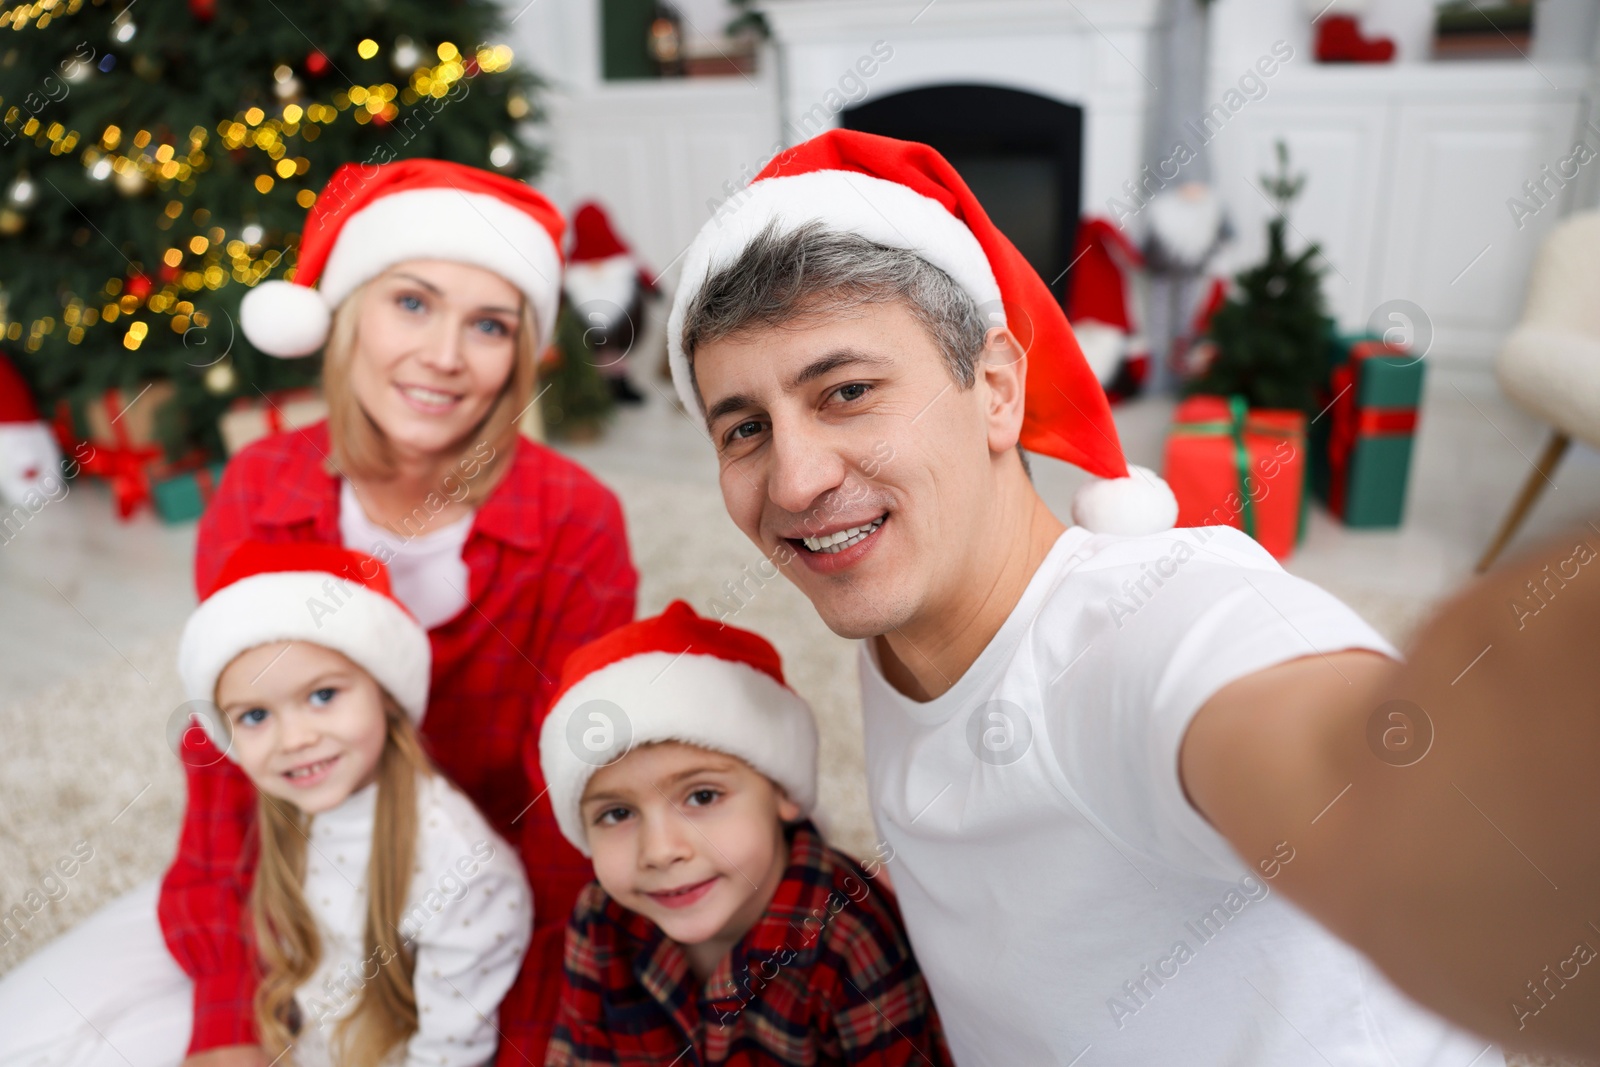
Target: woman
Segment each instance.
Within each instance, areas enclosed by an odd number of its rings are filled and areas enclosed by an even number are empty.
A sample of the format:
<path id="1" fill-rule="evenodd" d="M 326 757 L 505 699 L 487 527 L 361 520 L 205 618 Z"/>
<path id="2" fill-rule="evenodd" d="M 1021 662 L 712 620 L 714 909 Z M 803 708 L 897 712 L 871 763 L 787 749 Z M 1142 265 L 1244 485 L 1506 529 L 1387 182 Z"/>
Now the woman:
<path id="1" fill-rule="evenodd" d="M 388 565 L 396 595 L 429 631 L 434 667 L 422 735 L 435 762 L 481 809 L 497 832 L 519 850 L 534 894 L 535 930 L 521 974 L 500 1009 L 501 1062 L 541 1062 L 559 992 L 563 925 L 591 870 L 560 834 L 545 796 L 536 741 L 552 688 L 567 651 L 633 618 L 636 581 L 618 504 L 612 494 L 575 464 L 518 435 L 518 422 L 534 402 L 534 360 L 553 330 L 561 277 L 561 215 L 536 191 L 503 176 L 430 159 L 342 168 L 322 191 L 306 222 L 295 280 L 258 285 L 241 308 L 241 326 L 258 349 L 284 357 L 323 352 L 328 422 L 264 439 L 234 456 L 199 529 L 195 575 L 202 596 L 233 549 L 244 541 L 337 543 L 369 554 Z M 187 1065 L 264 1065 L 251 1018 L 256 963 L 245 933 L 256 790 L 198 729 L 184 740 L 189 797 L 177 856 L 160 887 L 159 920 L 181 989 L 193 996 Z M 120 919 L 96 915 L 80 939 L 104 968 L 125 955 L 110 942 L 150 930 L 149 899 L 129 894 Z M 306 607 L 313 616 L 337 611 L 348 594 L 334 581 Z M 143 945 L 145 965 L 163 956 Z"/>

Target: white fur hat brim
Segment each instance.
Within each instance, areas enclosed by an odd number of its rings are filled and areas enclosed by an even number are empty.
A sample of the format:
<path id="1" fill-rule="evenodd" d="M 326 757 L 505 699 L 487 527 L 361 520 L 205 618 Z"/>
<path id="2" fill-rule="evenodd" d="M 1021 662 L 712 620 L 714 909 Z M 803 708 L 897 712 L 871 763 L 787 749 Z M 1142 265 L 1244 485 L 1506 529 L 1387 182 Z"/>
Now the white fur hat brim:
<path id="1" fill-rule="evenodd" d="M 416 723 L 421 723 L 426 708 L 431 672 L 431 646 L 425 629 L 395 601 L 353 582 L 343 581 L 326 571 L 281 571 L 253 575 L 223 587 L 202 602 L 187 622 L 180 641 L 178 668 L 189 700 L 205 705 L 215 701 L 217 682 L 227 666 L 243 652 L 268 643 L 300 641 L 333 649 L 367 671 Z M 200 715 L 202 728 L 233 759 L 225 724 Z"/>
<path id="2" fill-rule="evenodd" d="M 540 760 L 548 794 L 562 834 L 585 856 L 591 855 L 580 809 L 583 793 L 595 772 L 641 745 L 673 740 L 737 757 L 778 785 L 803 813 L 810 813 L 816 802 L 818 734 L 812 710 L 802 698 L 760 669 L 710 655 L 649 652 L 619 660 L 584 677 L 565 692 L 548 713 L 540 734 Z"/>
<path id="3" fill-rule="evenodd" d="M 331 311 L 356 289 L 389 268 L 409 260 L 442 260 L 480 267 L 501 276 L 517 288 L 529 302 L 539 334 L 538 347 L 543 350 L 553 336 L 561 291 L 562 255 L 547 230 L 528 214 L 491 195 L 446 187 L 410 189 L 384 196 L 351 215 L 341 226 L 338 239 L 313 289 L 297 282 L 263 282 L 245 294 L 240 308 L 241 328 L 253 346 L 271 355 L 290 358 L 312 354 L 325 344 L 331 324 Z"/>
<path id="4" fill-rule="evenodd" d="M 754 238 L 773 223 L 781 236 L 815 221 L 829 229 L 855 234 L 882 246 L 909 251 L 944 271 L 978 304 L 992 326 L 1006 326 L 1000 289 L 986 254 L 971 230 L 938 202 L 896 182 L 851 171 L 825 170 L 759 180 L 735 196 L 703 227 L 683 257 L 683 266 L 668 322 L 669 364 L 677 393 L 690 416 L 701 422 L 704 410 L 694 386 L 682 335 L 688 308 L 710 275 L 734 262 Z"/>

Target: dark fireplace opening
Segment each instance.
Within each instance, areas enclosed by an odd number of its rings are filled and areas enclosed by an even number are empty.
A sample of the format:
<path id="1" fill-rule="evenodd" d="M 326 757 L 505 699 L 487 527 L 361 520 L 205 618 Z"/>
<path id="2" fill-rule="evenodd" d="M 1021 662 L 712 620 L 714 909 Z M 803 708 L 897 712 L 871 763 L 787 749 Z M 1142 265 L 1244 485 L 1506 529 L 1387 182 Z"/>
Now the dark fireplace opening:
<path id="1" fill-rule="evenodd" d="M 1059 298 L 1065 293 L 1080 212 L 1083 109 L 1026 92 L 984 85 L 945 85 L 898 92 L 843 111 L 840 118 L 844 128 L 926 143 L 946 157 L 970 187 L 998 228 L 1012 241 Z"/>

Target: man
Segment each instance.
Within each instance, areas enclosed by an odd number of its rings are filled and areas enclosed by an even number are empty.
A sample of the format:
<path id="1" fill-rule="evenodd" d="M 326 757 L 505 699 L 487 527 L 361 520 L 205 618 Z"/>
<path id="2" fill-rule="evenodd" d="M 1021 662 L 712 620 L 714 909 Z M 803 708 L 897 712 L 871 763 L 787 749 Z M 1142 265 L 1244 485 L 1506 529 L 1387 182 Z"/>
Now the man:
<path id="1" fill-rule="evenodd" d="M 927 147 L 837 130 L 789 151 L 691 245 L 668 329 L 675 382 L 717 449 L 729 515 L 807 595 L 837 634 L 860 639 L 869 792 L 910 934 L 960 1064 L 1492 1064 L 1501 1053 L 1412 1003 L 1308 913 L 1367 954 L 1415 997 L 1499 1041 L 1600 1051 L 1600 975 L 1582 975 L 1600 942 L 1594 761 L 1600 735 L 1585 689 L 1560 689 L 1561 673 L 1600 690 L 1582 625 L 1600 615 L 1600 581 L 1568 578 L 1542 640 L 1505 638 L 1504 589 L 1475 592 L 1428 630 L 1405 669 L 1379 635 L 1330 595 L 1290 575 L 1233 529 L 1169 530 L 1176 506 L 1158 478 L 1124 464 L 1108 410 L 1055 301 L 944 160 Z M 1050 513 L 1032 487 L 1019 445 L 1073 462 L 1099 477 L 1075 499 L 1072 527 Z"/>

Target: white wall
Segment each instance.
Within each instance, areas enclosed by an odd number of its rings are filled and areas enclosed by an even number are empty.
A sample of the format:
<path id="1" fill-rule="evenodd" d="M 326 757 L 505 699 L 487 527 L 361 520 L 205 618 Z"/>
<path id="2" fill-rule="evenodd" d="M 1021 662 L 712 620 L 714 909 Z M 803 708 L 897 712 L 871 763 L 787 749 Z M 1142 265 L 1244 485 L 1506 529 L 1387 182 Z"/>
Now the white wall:
<path id="1" fill-rule="evenodd" d="M 1590 64 L 1546 58 L 1471 62 L 1428 60 L 1432 0 L 1377 0 L 1363 26 L 1370 32 L 1390 32 L 1399 39 L 1399 60 L 1386 66 L 1318 65 L 1311 56 L 1309 11 L 1287 0 L 1218 0 L 1213 9 L 1210 103 L 1215 101 L 1276 39 L 1290 41 L 1297 54 L 1268 85 L 1265 95 L 1241 108 L 1211 144 L 1216 185 L 1240 234 L 1231 269 L 1258 260 L 1270 208 L 1258 186 L 1260 174 L 1272 169 L 1273 144 L 1283 139 L 1308 183 L 1290 212 L 1297 244 L 1320 242 L 1327 266 L 1323 288 L 1331 309 L 1346 329 L 1359 329 L 1391 301 L 1408 301 L 1433 329 L 1435 357 L 1485 364 L 1520 313 L 1528 266 L 1541 238 L 1562 214 L 1593 199 L 1577 183 L 1564 189 L 1532 218 L 1513 219 L 1506 202 L 1524 195 L 1523 184 L 1570 154 L 1595 76 Z M 1560 16 L 1535 25 L 1538 33 L 1562 26 Z"/>
<path id="2" fill-rule="evenodd" d="M 724 195 L 722 184 L 760 167 L 777 136 L 778 108 L 770 60 L 754 76 L 606 83 L 600 77 L 599 0 L 536 0 L 522 11 L 523 0 L 504 0 L 515 17 L 511 44 L 551 85 L 544 98 L 550 120 L 541 135 L 551 153 L 550 165 L 537 184 L 565 209 L 592 197 L 606 206 L 622 235 L 655 271 L 669 267 L 710 215 L 706 202 Z M 693 0 L 678 5 L 687 19 L 710 36 L 720 33 L 733 9 L 723 0 Z"/>

